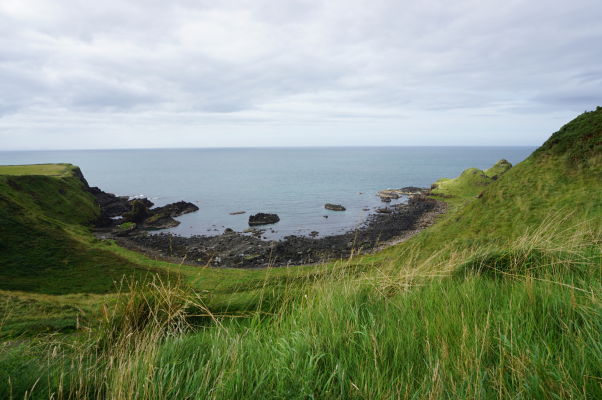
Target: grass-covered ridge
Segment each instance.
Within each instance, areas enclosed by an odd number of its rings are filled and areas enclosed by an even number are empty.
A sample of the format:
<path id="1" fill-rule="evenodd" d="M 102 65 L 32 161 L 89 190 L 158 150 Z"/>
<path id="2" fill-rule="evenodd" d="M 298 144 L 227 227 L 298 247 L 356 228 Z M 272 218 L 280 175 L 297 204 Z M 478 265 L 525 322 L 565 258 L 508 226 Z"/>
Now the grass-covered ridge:
<path id="1" fill-rule="evenodd" d="M 89 245 L 92 238 L 87 227 L 99 216 L 99 209 L 82 179 L 78 168 L 65 164 L 57 165 L 11 166 L 0 167 L 0 283 L 0 289 L 25 291 L 52 294 L 85 293 L 103 293 L 111 290 L 114 281 L 137 269 L 132 264 L 114 254 Z"/>
<path id="2" fill-rule="evenodd" d="M 0 175 L 10 175 L 15 176 L 32 175 L 66 177 L 73 175 L 77 167 L 69 164 L 33 164 L 31 165 L 6 165 L 0 166 Z"/>
<path id="3" fill-rule="evenodd" d="M 440 222 L 408 241 L 378 253 L 324 266 L 290 268 L 274 271 L 260 271 L 184 270 L 187 280 L 133 286 L 123 300 L 108 304 L 97 327 L 64 345 L 42 341 L 38 347 L 7 346 L 0 356 L 0 383 L 0 397 L 22 398 L 26 392 L 33 398 L 265 399 L 270 398 L 421 399 L 498 398 L 602 398 L 602 160 L 600 152 L 602 109 L 595 110 L 566 125 L 528 159 L 503 173 L 482 172 L 489 178 L 484 186 L 470 176 L 446 194 L 455 206 Z M 137 265 L 151 265 L 150 261 L 117 248 L 110 250 Z M 170 269 L 168 264 L 152 263 L 153 268 Z"/>

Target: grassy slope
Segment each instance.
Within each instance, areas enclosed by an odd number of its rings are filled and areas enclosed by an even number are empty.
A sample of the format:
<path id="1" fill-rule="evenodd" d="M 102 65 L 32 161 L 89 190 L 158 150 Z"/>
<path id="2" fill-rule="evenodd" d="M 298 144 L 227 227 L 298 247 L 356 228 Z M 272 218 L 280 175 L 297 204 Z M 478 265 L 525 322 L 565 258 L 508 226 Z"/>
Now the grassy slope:
<path id="1" fill-rule="evenodd" d="M 452 191 L 457 208 L 436 225 L 406 243 L 372 255 L 324 267 L 292 269 L 280 273 L 244 271 L 231 276 L 236 283 L 202 296 L 204 302 L 218 317 L 187 334 L 161 339 L 169 324 L 154 325 L 133 335 L 125 324 L 123 336 L 111 337 L 112 351 L 94 357 L 94 373 L 75 367 L 65 367 L 51 356 L 45 368 L 38 367 L 41 350 L 32 354 L 23 348 L 11 348 L 0 361 L 5 368 L 0 380 L 12 376 L 12 393 L 22 393 L 31 387 L 38 376 L 45 376 L 33 395 L 43 399 L 62 386 L 65 391 L 103 398 L 469 398 L 602 398 L 602 305 L 602 233 L 602 109 L 581 116 L 565 126 L 528 159 L 487 185 L 462 183 Z M 200 288 L 205 280 L 216 282 L 229 277 L 230 272 L 203 270 L 197 275 L 186 269 L 191 284 Z M 169 298 L 169 313 L 179 301 L 185 314 L 198 294 L 187 292 L 163 297 L 166 291 L 158 291 L 153 298 Z M 123 250 L 114 250 L 132 262 L 149 262 Z M 153 299 L 152 303 L 159 312 L 168 306 Z M 61 373 L 66 377 L 63 386 L 56 381 Z M 138 309 L 125 312 L 133 317 L 141 313 Z M 174 268 L 159 262 L 154 267 Z M 236 319 L 223 312 L 234 310 Z"/>
<path id="2" fill-rule="evenodd" d="M 0 263 L 0 289 L 29 291 L 48 294 L 85 293 L 101 293 L 110 291 L 114 280 L 119 280 L 124 273 L 130 273 L 134 266 L 125 260 L 111 253 L 92 247 L 88 243 L 91 237 L 84 225 L 88 224 L 98 216 L 99 211 L 91 195 L 83 190 L 83 184 L 75 174 L 77 168 L 67 165 L 37 165 L 31 167 L 0 167 Z"/>
<path id="3" fill-rule="evenodd" d="M 304 270 L 285 269 L 276 271 L 207 270 L 203 268 L 176 265 L 153 260 L 115 245 L 112 241 L 102 241 L 94 238 L 87 227 L 98 215 L 99 211 L 91 195 L 85 191 L 82 181 L 78 177 L 80 169 L 68 164 L 40 164 L 23 166 L 0 166 L 0 295 L 5 301 L 0 302 L 0 316 L 8 314 L 10 318 L 0 324 L 0 335 L 9 335 L 44 332 L 75 328 L 82 313 L 88 316 L 94 313 L 100 303 L 111 301 L 122 280 L 148 280 L 157 274 L 174 279 L 183 279 L 199 290 L 211 289 L 215 296 L 228 297 L 227 305 L 231 308 L 247 307 L 248 302 L 254 302 L 253 295 L 240 293 L 233 297 L 231 293 L 244 286 L 247 292 L 254 293 L 253 287 L 265 286 L 266 275 L 275 276 L 272 285 L 281 285 L 290 277 L 304 274 Z"/>

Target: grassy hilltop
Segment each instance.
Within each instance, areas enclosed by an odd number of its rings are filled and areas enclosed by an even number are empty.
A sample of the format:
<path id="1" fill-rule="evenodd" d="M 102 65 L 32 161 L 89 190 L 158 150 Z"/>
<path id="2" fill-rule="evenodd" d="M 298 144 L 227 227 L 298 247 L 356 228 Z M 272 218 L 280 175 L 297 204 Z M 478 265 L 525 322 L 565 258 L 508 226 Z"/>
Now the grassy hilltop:
<path id="1" fill-rule="evenodd" d="M 155 261 L 94 238 L 86 227 L 98 212 L 73 166 L 35 166 L 29 173 L 17 167 L 0 167 L 0 282 L 7 316 L 0 325 L 5 345 L 0 344 L 0 398 L 147 398 L 151 399 L 329 398 L 372 399 L 395 398 L 569 398 L 602 399 L 602 108 L 571 120 L 523 162 L 511 168 L 503 161 L 486 171 L 468 169 L 459 178 L 438 181 L 433 193 L 453 205 L 452 210 L 433 226 L 408 241 L 380 252 L 322 265 L 253 271 L 198 268 Z M 130 278 L 119 291 L 113 282 L 125 274 Z M 39 332 L 70 332 L 49 337 Z"/>

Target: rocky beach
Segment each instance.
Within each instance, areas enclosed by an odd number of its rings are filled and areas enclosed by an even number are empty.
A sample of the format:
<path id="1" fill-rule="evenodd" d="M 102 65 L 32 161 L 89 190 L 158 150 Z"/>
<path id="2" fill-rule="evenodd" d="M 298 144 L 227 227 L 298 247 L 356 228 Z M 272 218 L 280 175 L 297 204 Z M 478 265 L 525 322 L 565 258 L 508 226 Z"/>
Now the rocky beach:
<path id="1" fill-rule="evenodd" d="M 189 202 L 181 201 L 153 208 L 154 204 L 146 198 L 131 199 L 114 195 L 93 187 L 89 190 L 95 197 L 102 211 L 95 232 L 98 237 L 115 239 L 121 246 L 144 253 L 153 258 L 180 262 L 188 264 L 218 267 L 252 268 L 313 263 L 348 257 L 353 254 L 366 253 L 382 247 L 388 243 L 401 241 L 411 236 L 432 223 L 436 215 L 446 211 L 446 204 L 432 198 L 428 189 L 412 187 L 384 190 L 377 193 L 384 205 L 375 209 L 359 227 L 341 234 L 319 237 L 319 231 L 310 232 L 309 236 L 289 235 L 280 240 L 267 240 L 261 237 L 263 232 L 280 219 L 276 214 L 261 213 L 249 216 L 249 229 L 239 233 L 227 227 L 223 233 L 211 236 L 197 235 L 186 237 L 168 233 L 152 232 L 179 225 L 175 217 L 198 210 L 197 206 Z M 324 208 L 341 212 L 345 211 L 345 206 L 327 203 Z M 396 199 L 407 195 L 408 201 L 404 204 L 389 205 L 390 199 Z"/>

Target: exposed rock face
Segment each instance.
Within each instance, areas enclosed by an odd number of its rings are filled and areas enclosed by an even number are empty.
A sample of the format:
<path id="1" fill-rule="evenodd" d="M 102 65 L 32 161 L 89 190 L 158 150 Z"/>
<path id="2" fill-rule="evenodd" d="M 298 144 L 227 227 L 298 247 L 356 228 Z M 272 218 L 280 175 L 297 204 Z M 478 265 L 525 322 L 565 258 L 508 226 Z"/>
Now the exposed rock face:
<path id="1" fill-rule="evenodd" d="M 344 206 L 336 204 L 326 203 L 324 207 L 329 210 L 336 211 L 345 211 L 346 209 Z"/>
<path id="2" fill-rule="evenodd" d="M 97 222 L 96 226 L 105 228 L 114 227 L 112 233 L 117 236 L 127 236 L 139 233 L 144 230 L 154 230 L 172 228 L 181 224 L 173 218 L 175 217 L 199 210 L 197 206 L 188 202 L 182 201 L 155 208 L 151 208 L 154 204 L 146 198 L 142 198 L 129 200 L 128 197 L 120 196 L 105 192 L 96 187 L 92 187 L 88 189 L 95 198 L 101 209 L 101 216 Z M 127 223 L 132 223 L 132 225 L 128 225 L 128 229 L 119 228 L 119 226 L 123 226 Z"/>
<path id="3" fill-rule="evenodd" d="M 171 216 L 163 214 L 155 214 L 148 218 L 143 221 L 142 226 L 145 229 L 152 230 L 165 229 L 174 227 L 178 226 L 181 222 L 174 220 Z"/>
<path id="4" fill-rule="evenodd" d="M 183 201 L 179 201 L 179 202 L 168 204 L 164 206 L 155 208 L 151 211 L 155 214 L 167 215 L 171 217 L 176 217 L 185 214 L 197 211 L 200 209 L 192 203 Z"/>
<path id="5" fill-rule="evenodd" d="M 273 224 L 280 221 L 280 217 L 276 214 L 264 213 L 257 213 L 259 214 L 251 215 L 249 218 L 248 224 L 251 226 L 264 225 L 269 224 Z"/>
<path id="6" fill-rule="evenodd" d="M 107 217 L 115 217 L 120 216 L 127 212 L 131 209 L 131 205 L 129 202 L 127 197 L 120 197 L 113 194 L 109 193 L 103 191 L 97 187 L 90 187 L 89 191 L 95 198 L 101 209 L 103 214 Z"/>
<path id="7" fill-rule="evenodd" d="M 124 221 L 129 222 L 141 223 L 151 216 L 152 214 L 147 207 L 146 202 L 139 200 L 134 200 L 131 205 L 131 209 L 123 215 Z"/>
<path id="8" fill-rule="evenodd" d="M 388 189 L 379 191 L 377 194 L 383 202 L 388 202 L 392 199 L 399 199 L 403 195 L 410 196 L 408 195 L 423 194 L 427 194 L 429 190 L 417 187 L 409 186 L 410 187 L 405 187 L 398 189 Z"/>

